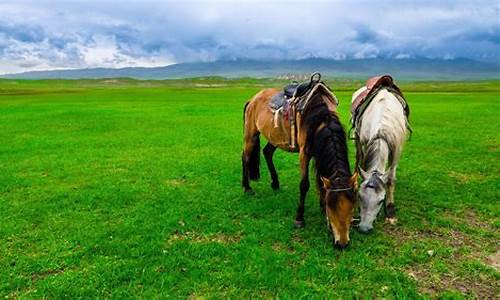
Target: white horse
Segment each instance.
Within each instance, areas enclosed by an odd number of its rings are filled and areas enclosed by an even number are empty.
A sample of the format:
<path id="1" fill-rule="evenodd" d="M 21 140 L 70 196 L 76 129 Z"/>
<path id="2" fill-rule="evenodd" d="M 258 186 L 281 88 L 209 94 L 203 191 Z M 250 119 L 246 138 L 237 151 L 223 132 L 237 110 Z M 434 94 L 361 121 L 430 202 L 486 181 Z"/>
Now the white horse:
<path id="1" fill-rule="evenodd" d="M 395 94 L 382 87 L 377 93 L 364 111 L 356 125 L 357 138 L 357 158 L 360 175 L 363 181 L 358 191 L 360 203 L 361 220 L 359 226 L 360 231 L 365 233 L 373 230 L 373 223 L 383 205 L 387 192 L 386 207 L 386 217 L 388 222 L 395 224 L 396 220 L 395 216 L 394 193 L 397 167 L 402 149 L 409 129 L 403 105 Z M 367 87 L 362 87 L 353 94 L 352 100 L 354 101 L 358 95 L 364 91 Z"/>

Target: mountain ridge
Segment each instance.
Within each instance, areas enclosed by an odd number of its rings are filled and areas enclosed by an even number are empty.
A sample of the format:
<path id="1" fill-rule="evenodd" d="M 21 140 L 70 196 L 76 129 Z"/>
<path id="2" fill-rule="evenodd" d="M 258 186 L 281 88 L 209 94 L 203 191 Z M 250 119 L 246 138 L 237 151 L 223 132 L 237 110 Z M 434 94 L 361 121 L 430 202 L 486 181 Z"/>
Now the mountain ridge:
<path id="1" fill-rule="evenodd" d="M 0 75 L 0 78 L 21 79 L 96 79 L 122 77 L 127 77 L 137 79 L 174 79 L 211 76 L 218 76 L 230 78 L 243 77 L 278 77 L 293 74 L 308 74 L 317 71 L 328 77 L 360 78 L 383 73 L 387 73 L 399 78 L 414 79 L 460 80 L 475 79 L 500 79 L 500 62 L 485 62 L 468 59 L 446 59 L 414 58 L 393 59 L 381 58 L 355 59 L 338 60 L 319 58 L 310 58 L 298 60 L 225 60 L 210 62 L 201 62 L 181 63 L 158 67 L 95 68 L 37 71 Z"/>

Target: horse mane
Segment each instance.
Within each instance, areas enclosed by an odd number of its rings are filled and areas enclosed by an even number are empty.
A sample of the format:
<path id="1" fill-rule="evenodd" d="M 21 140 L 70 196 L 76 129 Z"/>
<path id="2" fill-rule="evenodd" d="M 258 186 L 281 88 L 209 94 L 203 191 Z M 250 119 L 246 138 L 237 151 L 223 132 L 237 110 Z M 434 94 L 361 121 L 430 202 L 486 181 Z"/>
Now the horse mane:
<path id="1" fill-rule="evenodd" d="M 316 93 L 311 99 L 304 111 L 301 126 L 307 127 L 306 136 L 306 150 L 315 160 L 316 177 L 320 176 L 331 179 L 333 185 L 339 188 L 346 188 L 350 186 L 349 178 L 351 177 L 350 165 L 349 164 L 347 146 L 347 140 L 345 131 L 341 124 L 337 113 L 330 110 L 322 98 L 322 93 Z"/>
<path id="2" fill-rule="evenodd" d="M 382 130 L 371 138 L 371 139 L 366 146 L 365 154 L 362 162 L 361 163 L 363 168 L 366 170 L 368 166 L 373 165 L 376 160 L 378 155 L 379 155 L 381 146 L 381 142 L 386 144 L 388 153 L 388 159 L 389 165 L 392 165 L 394 160 L 394 149 L 398 146 L 393 142 L 398 139 L 396 138 L 395 134 L 394 134 L 387 130 Z"/>

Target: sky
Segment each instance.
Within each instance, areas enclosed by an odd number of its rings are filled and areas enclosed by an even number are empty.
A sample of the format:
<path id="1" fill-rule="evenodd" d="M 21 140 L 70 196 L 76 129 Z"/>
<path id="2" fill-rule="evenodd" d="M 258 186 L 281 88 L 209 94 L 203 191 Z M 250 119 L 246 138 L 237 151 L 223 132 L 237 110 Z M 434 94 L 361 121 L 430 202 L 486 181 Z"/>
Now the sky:
<path id="1" fill-rule="evenodd" d="M 483 61 L 500 62 L 500 1 L 423 0 L 417 1 L 341 1 L 307 0 L 297 1 L 229 0 L 128 1 L 88 0 L 84 1 L 0 0 L 0 74 L 37 70 L 104 67 L 164 66 L 175 63 L 243 59 L 300 59 L 317 57 L 339 59 L 374 58 L 408 58 L 421 57 L 445 59 L 466 58 Z"/>

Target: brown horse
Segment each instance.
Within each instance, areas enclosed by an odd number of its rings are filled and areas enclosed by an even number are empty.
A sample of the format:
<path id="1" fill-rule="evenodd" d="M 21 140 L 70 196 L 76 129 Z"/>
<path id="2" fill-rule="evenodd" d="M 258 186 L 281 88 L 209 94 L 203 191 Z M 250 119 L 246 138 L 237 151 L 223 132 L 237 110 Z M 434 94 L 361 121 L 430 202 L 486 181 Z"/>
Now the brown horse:
<path id="1" fill-rule="evenodd" d="M 264 148 L 263 153 L 272 178 L 271 188 L 279 189 L 279 179 L 272 158 L 277 147 L 290 152 L 299 152 L 301 173 L 300 196 L 294 225 L 299 228 L 305 226 L 304 215 L 304 202 L 309 186 L 309 161 L 314 157 L 316 170 L 316 180 L 320 196 L 320 207 L 326 215 L 328 226 L 334 234 L 334 244 L 337 248 L 344 249 L 349 243 L 349 231 L 356 199 L 355 190 L 357 183 L 357 176 L 351 174 L 348 158 L 346 135 L 336 112 L 337 102 L 333 95 L 325 85 L 318 83 L 316 88 L 311 91 L 302 112 L 290 117 L 295 118 L 297 126 L 296 135 L 297 147 L 293 147 L 291 128 L 288 122 L 281 122 L 281 126 L 277 126 L 274 114 L 269 105 L 273 96 L 280 92 L 276 89 L 265 89 L 256 94 L 253 99 L 246 103 L 244 111 L 244 144 L 242 158 L 243 175 L 242 184 L 246 193 L 253 193 L 249 184 L 249 180 L 258 180 L 260 176 L 259 166 L 260 150 L 260 142 L 259 137 L 262 132 L 268 142 Z"/>

